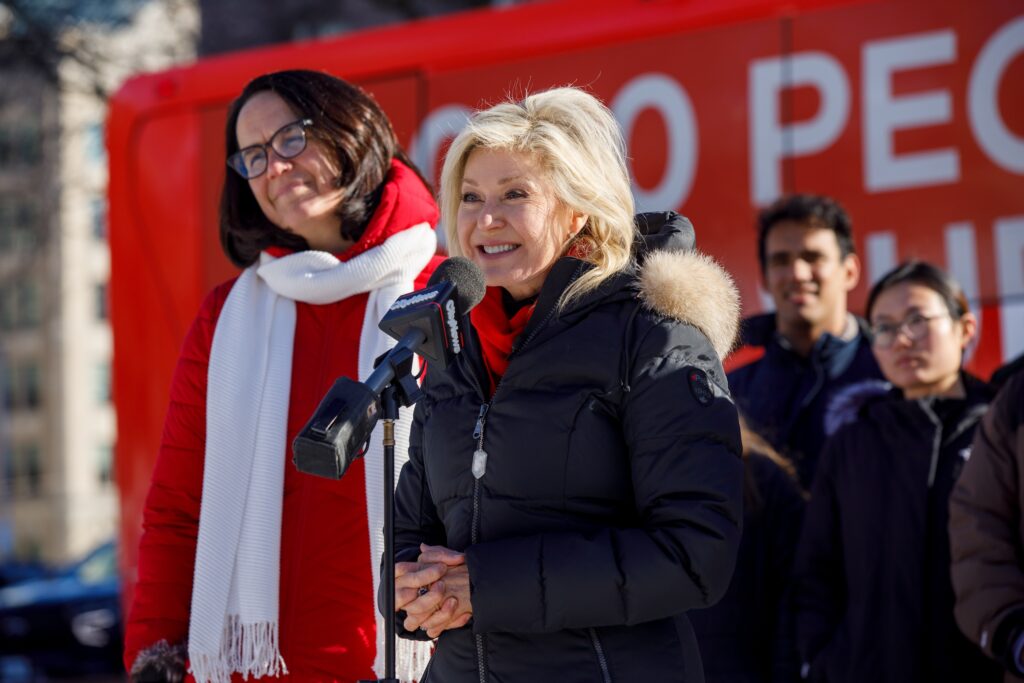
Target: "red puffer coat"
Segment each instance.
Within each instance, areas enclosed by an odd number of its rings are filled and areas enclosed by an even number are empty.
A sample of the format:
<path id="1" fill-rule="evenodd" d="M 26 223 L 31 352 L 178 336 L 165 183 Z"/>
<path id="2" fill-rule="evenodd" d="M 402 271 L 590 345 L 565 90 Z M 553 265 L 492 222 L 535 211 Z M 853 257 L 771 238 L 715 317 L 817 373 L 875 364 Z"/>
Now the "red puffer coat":
<path id="1" fill-rule="evenodd" d="M 366 510 L 363 460 L 356 460 L 342 480 L 333 481 L 298 473 L 286 451 L 282 524 L 279 619 L 280 650 L 294 680 L 354 680 L 374 677 L 375 633 L 374 604 Z M 229 280 L 209 293 L 184 341 L 171 386 L 170 401 L 160 449 L 144 511 L 144 532 L 140 542 L 138 579 L 127 625 L 124 661 L 129 671 L 139 652 L 163 640 L 173 645 L 187 641 L 204 463 L 207 371 L 214 331 L 221 310 L 234 282 Z M 363 294 L 324 306 L 297 302 L 287 443 L 291 443 L 337 376 L 357 377 L 358 348 L 368 294 Z M 338 258 L 347 260 L 384 242 L 389 236 L 420 223 L 435 224 L 439 213 L 428 190 L 411 170 L 396 162 L 379 206 L 361 240 Z M 435 258 L 415 283 L 422 288 L 440 258 Z"/>

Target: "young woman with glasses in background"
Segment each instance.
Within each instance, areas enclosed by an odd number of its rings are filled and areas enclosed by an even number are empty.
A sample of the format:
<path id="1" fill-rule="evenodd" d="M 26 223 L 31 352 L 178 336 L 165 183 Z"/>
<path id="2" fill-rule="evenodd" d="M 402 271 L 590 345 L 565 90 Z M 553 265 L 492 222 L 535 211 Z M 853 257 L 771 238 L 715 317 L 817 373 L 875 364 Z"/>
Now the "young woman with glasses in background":
<path id="1" fill-rule="evenodd" d="M 828 428 L 831 432 L 814 482 L 797 553 L 795 571 L 798 643 L 804 663 L 803 677 L 811 681 L 969 683 L 1001 680 L 999 669 L 959 633 L 954 620 L 948 530 L 948 498 L 969 454 L 973 433 L 991 397 L 986 385 L 961 369 L 965 352 L 978 328 L 960 286 L 949 275 L 931 264 L 913 260 L 886 274 L 870 292 L 866 311 L 873 332 L 873 351 L 889 385 L 860 385 L 833 401 Z"/>
<path id="2" fill-rule="evenodd" d="M 336 377 L 366 378 L 376 357 L 391 345 L 375 324 L 397 296 L 422 285 L 435 261 L 437 207 L 430 191 L 399 145 L 388 119 L 375 102 L 359 88 L 321 72 L 287 71 L 256 77 L 229 108 L 226 131 L 227 166 L 220 211 L 220 235 L 225 254 L 244 272 L 208 295 L 186 338 L 173 380 L 163 438 L 144 513 L 137 586 L 126 630 L 125 663 L 136 680 L 181 680 L 186 667 L 198 682 L 287 675 L 296 680 L 353 680 L 373 677 L 375 655 L 384 651 L 374 601 L 383 514 L 378 493 L 382 477 L 379 438 L 340 482 L 299 474 L 290 463 L 289 445 Z M 416 676 L 416 647 L 409 642 L 398 653 L 407 680 Z M 408 421 L 397 425 L 398 457 L 407 453 Z"/>

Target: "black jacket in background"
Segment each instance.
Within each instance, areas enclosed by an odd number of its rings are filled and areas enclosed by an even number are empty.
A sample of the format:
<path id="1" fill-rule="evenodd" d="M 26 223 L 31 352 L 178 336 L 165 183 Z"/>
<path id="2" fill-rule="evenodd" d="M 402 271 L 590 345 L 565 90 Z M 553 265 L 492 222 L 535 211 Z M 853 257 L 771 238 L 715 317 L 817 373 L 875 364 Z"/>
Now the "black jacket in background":
<path id="1" fill-rule="evenodd" d="M 469 626 L 441 634 L 423 683 L 572 683 L 695 682 L 704 680 L 696 644 L 685 611 L 714 603 L 727 588 L 739 542 L 742 471 L 738 424 L 716 350 L 696 324 L 727 350 L 732 333 L 718 334 L 713 319 L 736 314 L 721 273 L 709 278 L 709 266 L 698 254 L 660 251 L 645 256 L 642 273 L 621 273 L 559 312 L 554 304 L 586 265 L 572 258 L 560 259 L 546 278 L 535 312 L 514 348 L 508 368 L 493 397 L 484 394 L 484 370 L 475 333 L 471 331 L 456 363 L 446 372 L 427 371 L 424 399 L 416 406 L 409 461 L 403 468 L 396 494 L 396 556 L 399 561 L 416 559 L 421 541 L 466 552 L 475 615 Z M 691 324 L 657 310 L 651 302 L 666 291 L 694 316 Z M 478 481 L 470 471 L 474 453 L 480 446 L 488 453 L 485 472 Z M 473 437 L 482 403 L 489 405 L 480 438 Z M 686 286 L 705 283 L 696 294 Z"/>
<path id="2" fill-rule="evenodd" d="M 699 643 L 707 683 L 794 683 L 799 677 L 799 659 L 797 654 L 790 591 L 791 569 L 804 512 L 805 502 L 800 486 L 792 476 L 768 457 L 753 451 L 744 458 L 745 469 L 743 531 L 735 571 L 725 596 L 713 607 L 692 611 L 688 613 Z"/>
<path id="3" fill-rule="evenodd" d="M 1024 354 L 1021 354 L 994 371 L 989 381 L 989 383 L 993 390 L 997 392 L 1017 373 L 1024 372 Z"/>
<path id="4" fill-rule="evenodd" d="M 768 440 L 774 448 L 794 462 L 802 485 L 806 489 L 810 488 L 825 439 L 825 415 L 832 397 L 844 388 L 867 379 L 881 379 L 882 375 L 871 350 L 866 323 L 858 318 L 858 336 L 847 342 L 828 334 L 821 335 L 807 358 L 796 353 L 777 332 L 775 313 L 746 318 L 741 325 L 741 345 L 764 348 L 764 356 L 729 373 L 730 390 L 738 407 L 752 429 Z"/>
<path id="5" fill-rule="evenodd" d="M 964 374 L 967 398 L 906 400 L 894 389 L 866 400 L 826 444 L 805 517 L 794 570 L 798 641 L 808 680 L 835 683 L 980 683 L 1000 681 L 1000 670 L 960 633 L 954 621 L 948 531 L 948 498 L 968 454 L 973 433 L 990 400 L 989 389 L 979 380 Z"/>

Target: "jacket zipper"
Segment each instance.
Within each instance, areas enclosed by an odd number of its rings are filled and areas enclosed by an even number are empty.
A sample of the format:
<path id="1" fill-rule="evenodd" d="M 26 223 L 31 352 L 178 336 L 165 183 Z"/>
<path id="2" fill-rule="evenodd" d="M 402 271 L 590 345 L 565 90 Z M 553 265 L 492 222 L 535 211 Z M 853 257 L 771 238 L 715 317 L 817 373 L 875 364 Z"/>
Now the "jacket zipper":
<path id="1" fill-rule="evenodd" d="M 807 408 L 824 386 L 826 372 L 823 361 L 818 357 L 812 357 L 812 364 L 815 374 L 815 382 L 811 389 L 801 402 L 800 410 Z"/>
<path id="2" fill-rule="evenodd" d="M 504 380 L 503 376 L 497 384 L 489 399 L 481 404 L 476 422 L 474 426 L 473 437 L 477 443 L 477 448 L 473 455 L 471 470 L 474 477 L 473 510 L 471 529 L 471 541 L 474 545 L 478 541 L 479 513 L 479 481 L 485 474 L 488 455 L 484 449 L 485 431 L 487 414 Z M 521 345 L 512 349 L 508 357 L 509 363 L 515 355 L 523 350 L 546 324 L 555 312 L 555 308 L 552 308 L 541 322 Z"/>
<path id="3" fill-rule="evenodd" d="M 951 442 L 976 423 L 984 413 L 987 406 L 974 408 L 968 411 L 967 416 L 960 422 L 952 433 L 944 437 L 942 422 L 934 412 L 929 401 L 923 400 L 919 402 L 922 409 L 936 428 L 936 433 L 933 439 L 933 444 L 928 481 L 928 487 L 932 488 L 937 472 L 937 466 L 940 455 L 942 444 Z"/>
<path id="4" fill-rule="evenodd" d="M 966 431 L 975 425 L 983 416 L 987 410 L 989 404 L 985 404 L 976 406 L 968 410 L 967 415 L 963 418 L 954 431 L 944 438 L 944 443 L 950 443 Z"/>
<path id="5" fill-rule="evenodd" d="M 471 526 L 471 544 L 477 544 L 479 536 L 480 495 L 480 480 L 485 474 L 488 454 L 484 449 L 485 430 L 487 414 L 495 397 L 503 382 L 504 376 L 497 384 L 489 399 L 482 403 L 474 426 L 473 437 L 476 441 L 477 447 L 473 455 L 471 470 L 474 477 L 473 496 L 473 508 Z M 480 683 L 487 683 L 487 673 L 485 657 L 486 647 L 486 636 L 478 633 L 475 638 L 479 679 Z M 529 344 L 539 331 L 543 328 L 557 309 L 553 307 L 525 341 L 519 346 L 512 349 L 509 355 L 509 360 Z"/>
<path id="6" fill-rule="evenodd" d="M 610 673 L 604 651 L 595 628 L 590 628 L 589 631 L 601 671 L 602 677 L 602 683 L 612 683 L 612 679 Z"/>
<path id="7" fill-rule="evenodd" d="M 471 470 L 474 477 L 472 517 L 471 526 L 471 544 L 476 544 L 479 535 L 480 491 L 479 480 L 486 470 L 486 453 L 483 449 L 484 426 L 487 412 L 490 406 L 490 400 L 482 403 L 474 428 L 473 436 L 477 443 L 477 447 L 473 455 Z M 484 634 L 476 634 L 474 638 L 476 651 L 479 683 L 486 683 L 487 676 L 485 658 L 486 644 Z"/>
<path id="8" fill-rule="evenodd" d="M 933 486 L 936 475 L 938 462 L 942 441 L 942 425 L 941 421 L 932 409 L 929 401 L 920 401 L 919 404 L 929 419 L 935 427 L 935 433 L 933 439 L 932 451 L 927 484 L 929 489 Z"/>

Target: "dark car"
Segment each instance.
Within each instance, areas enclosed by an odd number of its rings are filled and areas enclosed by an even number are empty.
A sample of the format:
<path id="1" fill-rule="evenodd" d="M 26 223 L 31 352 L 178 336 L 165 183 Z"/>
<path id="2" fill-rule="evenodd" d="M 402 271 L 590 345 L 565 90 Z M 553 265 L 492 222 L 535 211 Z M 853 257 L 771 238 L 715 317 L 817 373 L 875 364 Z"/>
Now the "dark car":
<path id="1" fill-rule="evenodd" d="M 0 680 L 32 680 L 117 673 L 121 671 L 122 625 L 115 545 L 111 542 L 100 546 L 66 569 L 58 571 L 48 578 L 23 581 L 0 589 Z"/>
<path id="2" fill-rule="evenodd" d="M 49 570 L 43 563 L 35 562 L 7 561 L 0 565 L 0 589 L 8 585 L 32 579 L 44 578 L 49 575 Z"/>

